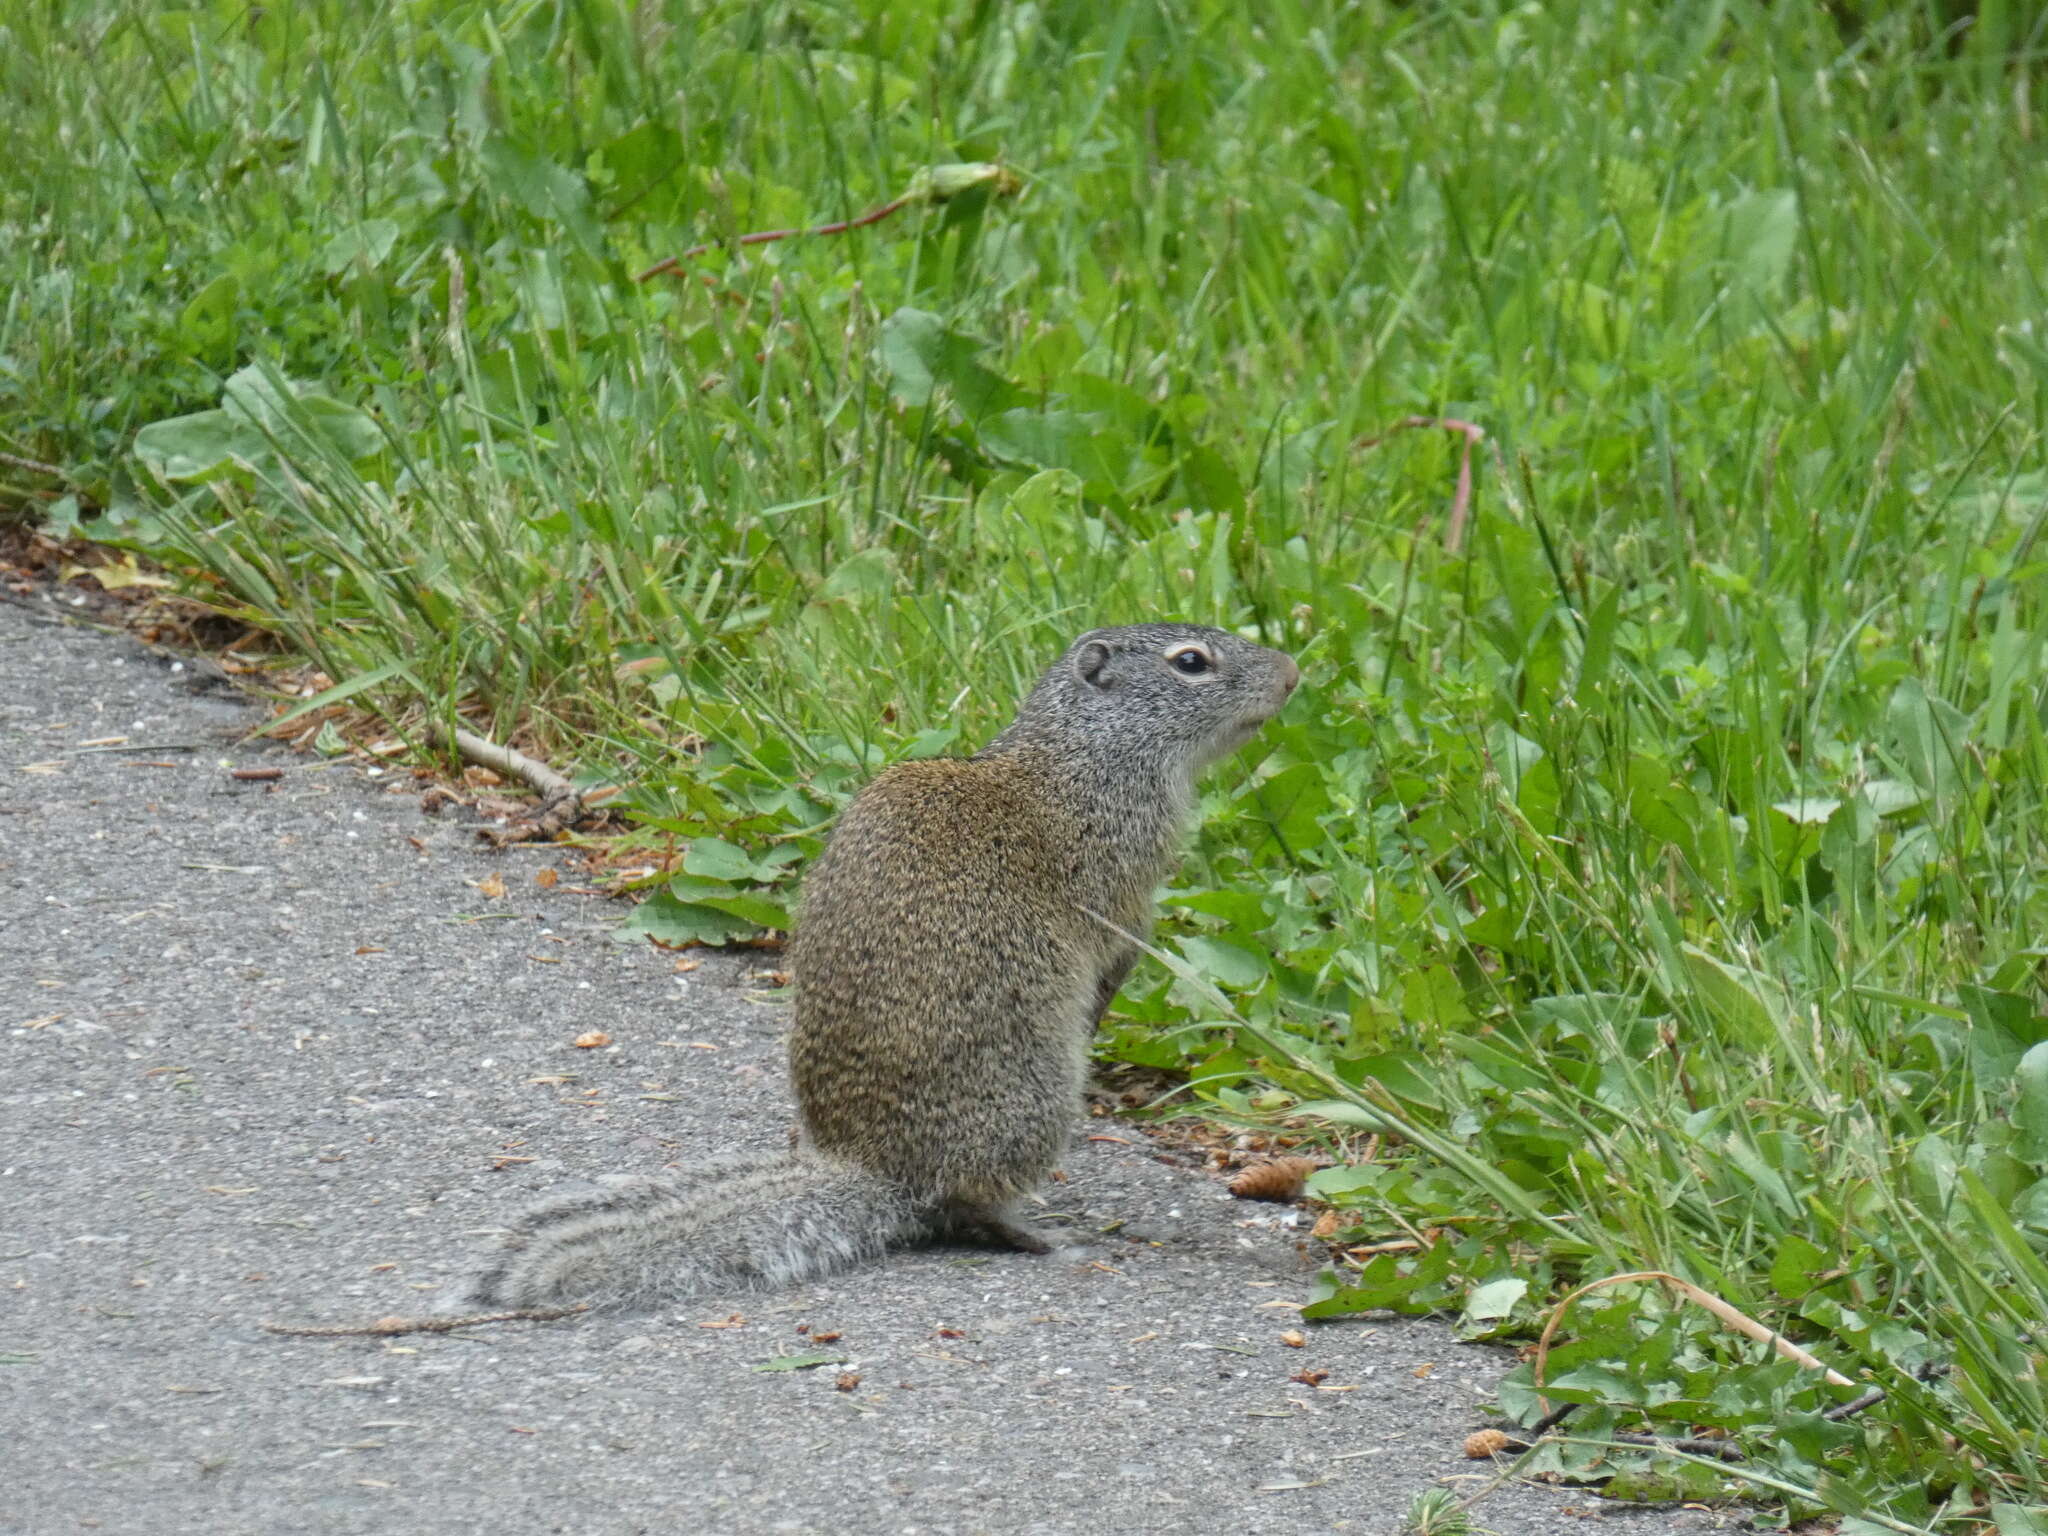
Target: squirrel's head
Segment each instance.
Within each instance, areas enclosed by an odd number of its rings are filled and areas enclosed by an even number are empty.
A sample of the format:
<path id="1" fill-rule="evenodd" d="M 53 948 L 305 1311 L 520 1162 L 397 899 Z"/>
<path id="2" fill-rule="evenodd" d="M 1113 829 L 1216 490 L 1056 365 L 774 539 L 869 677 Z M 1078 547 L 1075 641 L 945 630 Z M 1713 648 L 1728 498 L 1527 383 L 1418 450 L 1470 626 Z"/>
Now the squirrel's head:
<path id="1" fill-rule="evenodd" d="M 1041 679 L 998 744 L 1084 745 L 1092 758 L 1128 758 L 1135 769 L 1183 774 L 1188 781 L 1208 764 L 1244 745 L 1284 704 L 1300 679 L 1293 658 L 1220 629 L 1186 624 L 1154 623 L 1094 630 L 1080 636 Z"/>

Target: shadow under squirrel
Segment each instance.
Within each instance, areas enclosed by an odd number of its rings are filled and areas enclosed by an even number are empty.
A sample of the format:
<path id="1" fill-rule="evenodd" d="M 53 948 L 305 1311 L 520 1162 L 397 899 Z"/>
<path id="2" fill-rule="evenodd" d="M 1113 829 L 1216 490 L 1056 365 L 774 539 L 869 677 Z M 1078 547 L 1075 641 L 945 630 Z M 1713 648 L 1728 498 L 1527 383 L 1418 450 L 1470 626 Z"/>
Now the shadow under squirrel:
<path id="1" fill-rule="evenodd" d="M 1140 951 L 1129 936 L 1149 931 L 1153 891 L 1178 853 L 1202 768 L 1243 746 L 1286 701 L 1300 678 L 1293 659 L 1214 627 L 1145 623 L 1084 633 L 1030 691 L 1013 722 L 975 757 L 902 762 L 882 772 L 849 805 L 804 884 L 791 953 L 796 1015 L 789 1053 L 803 1136 L 789 1155 L 722 1159 L 659 1176 L 618 1178 L 546 1199 L 520 1216 L 501 1249 L 450 1307 L 649 1306 L 701 1294 L 781 1287 L 879 1257 L 887 1247 L 948 1234 L 983 1238 L 1044 1254 L 1053 1244 L 1018 1218 L 1018 1203 L 1059 1163 L 1081 1103 L 1091 1036 Z"/>

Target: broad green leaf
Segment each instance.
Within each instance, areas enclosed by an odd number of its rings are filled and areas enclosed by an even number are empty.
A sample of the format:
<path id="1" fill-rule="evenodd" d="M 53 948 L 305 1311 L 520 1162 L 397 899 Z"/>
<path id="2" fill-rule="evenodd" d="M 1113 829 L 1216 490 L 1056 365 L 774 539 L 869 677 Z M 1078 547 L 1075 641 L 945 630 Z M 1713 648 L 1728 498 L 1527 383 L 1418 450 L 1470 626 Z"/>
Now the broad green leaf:
<path id="1" fill-rule="evenodd" d="M 1455 1282 L 1451 1279 L 1452 1245 L 1440 1242 L 1404 1263 L 1401 1256 L 1386 1253 L 1375 1257 L 1355 1274 L 1342 1281 L 1329 1269 L 1318 1274 L 1313 1299 L 1301 1308 L 1302 1317 L 1311 1321 L 1363 1311 L 1384 1309 L 1413 1314 L 1444 1310 Z"/>
<path id="2" fill-rule="evenodd" d="M 1896 779 L 1880 779 L 1870 781 L 1861 787 L 1859 794 L 1879 816 L 1888 816 L 1921 804 L 1927 798 L 1923 791 L 1911 784 Z"/>
<path id="3" fill-rule="evenodd" d="M 222 407 L 232 415 L 276 432 L 282 430 L 291 419 L 297 391 L 292 381 L 261 365 L 252 363 L 236 371 L 223 383 L 221 399 Z"/>
<path id="4" fill-rule="evenodd" d="M 1965 1167 L 1958 1172 L 1957 1177 L 1969 1206 L 2004 1258 L 2007 1271 L 2013 1280 L 2030 1291 L 2036 1300 L 2048 1296 L 2048 1263 L 2035 1251 L 1998 1203 L 1979 1176 Z"/>
<path id="5" fill-rule="evenodd" d="M 1237 513 L 1245 508 L 1246 494 L 1241 479 L 1223 454 L 1204 444 L 1194 443 L 1181 448 L 1177 455 L 1177 499 L 1184 500 L 1192 509 Z"/>
<path id="6" fill-rule="evenodd" d="M 2048 1239 L 2048 1177 L 2042 1177 L 2019 1193 L 2011 1203 L 2011 1214 L 2017 1223 Z"/>
<path id="7" fill-rule="evenodd" d="M 1545 1392 L 1560 1400 L 1596 1403 L 1637 1404 L 1643 1401 L 1644 1395 L 1640 1387 L 1623 1372 L 1593 1364 L 1584 1364 L 1557 1375 L 1546 1383 Z"/>
<path id="8" fill-rule="evenodd" d="M 666 889 L 656 892 L 636 907 L 617 932 L 621 939 L 644 937 L 664 947 L 677 948 L 695 944 L 718 946 L 760 931 L 757 924 L 695 902 L 682 902 Z"/>
<path id="9" fill-rule="evenodd" d="M 1102 424 L 1100 419 L 1064 410 L 1015 409 L 992 416 L 981 424 L 981 444 L 997 456 L 1045 469 L 1068 469 L 1085 481 L 1112 490 L 1120 489 L 1134 449 L 1129 437 Z"/>
<path id="10" fill-rule="evenodd" d="M 1341 1203 L 1346 1196 L 1379 1189 L 1385 1184 L 1390 1171 L 1379 1163 L 1323 1168 L 1311 1173 L 1306 1182 L 1310 1192 L 1333 1204 Z M 1322 1103 L 1297 1105 L 1297 1113 L 1314 1113 L 1323 1118 L 1330 1118 L 1321 1112 L 1329 1106 Z"/>
<path id="11" fill-rule="evenodd" d="M 1192 892 L 1174 891 L 1166 899 L 1168 905 L 1174 909 L 1214 916 L 1246 931 L 1255 931 L 1264 926 L 1266 920 L 1264 903 L 1259 895 L 1247 890 L 1216 890 Z"/>
<path id="12" fill-rule="evenodd" d="M 917 760 L 941 757 L 953 752 L 959 745 L 961 737 L 960 726 L 956 723 L 920 731 L 910 740 L 903 753 L 904 758 Z"/>
<path id="13" fill-rule="evenodd" d="M 1611 586 L 1595 606 L 1588 620 L 1577 684 L 1578 690 L 1583 697 L 1594 697 L 1606 678 L 1612 659 L 1614 637 L 1618 626 L 1623 586 Z"/>
<path id="14" fill-rule="evenodd" d="M 1310 763 L 1296 763 L 1261 781 L 1247 793 L 1247 799 L 1290 853 L 1310 849 L 1323 841 L 1321 818 L 1331 811 L 1333 803 L 1322 766 Z"/>
<path id="15" fill-rule="evenodd" d="M 1957 988 L 1957 995 L 1973 1026 L 1968 1040 L 1972 1069 L 1981 1088 L 1995 1092 L 2012 1078 L 2022 1057 L 2034 1046 L 2048 1041 L 2048 1017 L 2037 1013 L 2033 1001 L 2022 995 L 1973 984 Z"/>
<path id="16" fill-rule="evenodd" d="M 691 186 L 685 174 L 689 166 L 689 155 L 681 135 L 667 123 L 648 119 L 602 145 L 594 156 L 604 168 L 610 191 L 606 202 L 626 203 L 641 211 L 658 211 L 666 217 L 680 212 Z"/>
<path id="17" fill-rule="evenodd" d="M 755 891 L 741 891 L 728 896 L 700 897 L 695 904 L 743 921 L 755 932 L 789 932 L 792 925 L 787 906 L 781 902 Z"/>
<path id="18" fill-rule="evenodd" d="M 1920 1139 L 1914 1146 L 1909 1157 L 1913 1194 L 1922 1205 L 1945 1221 L 1952 1206 L 1956 1190 L 1956 1181 L 1961 1165 L 1954 1146 L 1946 1136 L 1931 1134 Z"/>
<path id="19" fill-rule="evenodd" d="M 1779 1295 L 1796 1298 L 1805 1295 L 1812 1287 L 1813 1277 L 1827 1268 L 1827 1257 L 1822 1249 L 1797 1233 L 1789 1233 L 1780 1240 L 1769 1270 L 1770 1284 Z"/>
<path id="20" fill-rule="evenodd" d="M 540 156 L 525 150 L 496 135 L 485 143 L 479 159 L 491 189 L 537 219 L 560 223 L 581 235 L 589 233 L 589 189 L 581 176 Z"/>
<path id="21" fill-rule="evenodd" d="M 1462 1025 L 1470 1021 L 1473 1016 L 1457 976 L 1446 964 L 1433 964 L 1412 969 L 1403 979 L 1401 986 L 1401 1010 L 1405 1018 L 1448 1028 Z"/>
<path id="22" fill-rule="evenodd" d="M 1180 952 L 1199 974 L 1230 990 L 1245 991 L 1261 986 L 1268 974 L 1268 961 L 1263 957 L 1237 944 L 1191 935 L 1183 935 L 1176 940 Z"/>
<path id="23" fill-rule="evenodd" d="M 2014 1128 L 2022 1134 L 2017 1149 L 2021 1156 L 2048 1165 L 2048 1040 L 2031 1046 L 2015 1065 L 2013 1077 L 2017 1094 L 2011 1117 Z"/>
<path id="24" fill-rule="evenodd" d="M 246 459 L 281 451 L 288 457 L 321 446 L 350 461 L 366 458 L 383 447 L 383 437 L 373 418 L 318 391 L 305 388 L 254 363 L 232 374 L 222 388 L 222 411 L 248 426 L 251 440 L 259 445 Z"/>
<path id="25" fill-rule="evenodd" d="M 986 346 L 968 335 L 948 329 L 936 314 L 913 308 L 896 310 L 883 324 L 878 342 L 878 355 L 892 382 L 892 392 L 908 406 L 928 405 L 937 389 L 944 386 L 963 415 L 972 422 L 992 411 L 1007 409 L 1028 398 L 1027 394 L 976 360 Z"/>
<path id="26" fill-rule="evenodd" d="M 329 241 L 322 253 L 322 269 L 330 276 L 338 275 L 358 263 L 374 269 L 389 255 L 401 231 L 395 220 L 368 219 L 344 230 Z"/>
<path id="27" fill-rule="evenodd" d="M 1390 1128 L 1387 1118 L 1369 1106 L 1338 1100 L 1308 1100 L 1295 1105 L 1293 1112 L 1299 1115 L 1359 1129 L 1382 1131 Z"/>
<path id="28" fill-rule="evenodd" d="M 1711 254 L 1730 263 L 1742 282 L 1754 290 L 1767 290 L 1782 284 L 1790 268 L 1798 230 L 1798 204 L 1794 193 L 1787 189 L 1771 189 L 1741 196 L 1723 208 L 1710 231 L 1716 247 Z"/>
<path id="29" fill-rule="evenodd" d="M 817 603 L 858 602 L 886 595 L 894 591 L 898 580 L 895 558 L 886 547 L 875 545 L 852 554 L 835 566 L 820 584 L 812 598 Z"/>
<path id="30" fill-rule="evenodd" d="M 1918 678 L 1909 677 L 1897 684 L 1887 708 L 1886 719 L 1906 769 L 1920 789 L 1938 796 L 1952 792 L 1959 785 L 1963 758 L 1968 757 L 1967 718 L 1946 701 L 1929 693 Z"/>
<path id="31" fill-rule="evenodd" d="M 782 872 L 772 867 L 763 865 L 735 844 L 715 837 L 698 837 L 690 843 L 685 853 L 683 867 L 688 874 L 718 881 L 748 881 L 765 884 L 774 882 Z"/>
<path id="32" fill-rule="evenodd" d="M 136 433 L 133 446 L 136 456 L 155 474 L 166 481 L 195 482 L 209 480 L 237 465 L 246 465 L 268 456 L 269 446 L 262 433 L 248 422 L 217 409 L 148 423 Z"/>
<path id="33" fill-rule="evenodd" d="M 1259 470 L 1260 497 L 1268 504 L 1283 507 L 1293 507 L 1307 481 L 1321 466 L 1326 444 L 1336 424 L 1325 420 L 1263 448 Z"/>
<path id="34" fill-rule="evenodd" d="M 374 419 L 364 412 L 319 394 L 310 392 L 298 398 L 297 409 L 305 428 L 328 445 L 341 457 L 352 462 L 370 457 L 384 447 L 384 438 Z"/>
<path id="35" fill-rule="evenodd" d="M 179 315 L 179 330 L 194 347 L 205 350 L 225 345 L 234 338 L 240 294 L 240 282 L 233 274 L 223 274 L 205 285 L 186 305 Z"/>
<path id="36" fill-rule="evenodd" d="M 1775 983 L 1748 967 L 1725 963 L 1691 944 L 1680 945 L 1680 954 L 1692 987 L 1714 1019 L 1728 1028 L 1745 1047 L 1758 1050 L 1768 1049 L 1778 1040 L 1785 1009 L 1783 995 Z"/>
<path id="37" fill-rule="evenodd" d="M 1775 802 L 1772 808 L 1799 825 L 1825 825 L 1844 802 L 1838 799 L 1825 797 L 1802 797 L 1797 799 Z"/>
<path id="38" fill-rule="evenodd" d="M 1528 1279 L 1511 1277 L 1490 1282 L 1474 1288 L 1466 1298 L 1464 1317 L 1471 1322 L 1492 1321 L 1508 1317 L 1529 1292 Z"/>

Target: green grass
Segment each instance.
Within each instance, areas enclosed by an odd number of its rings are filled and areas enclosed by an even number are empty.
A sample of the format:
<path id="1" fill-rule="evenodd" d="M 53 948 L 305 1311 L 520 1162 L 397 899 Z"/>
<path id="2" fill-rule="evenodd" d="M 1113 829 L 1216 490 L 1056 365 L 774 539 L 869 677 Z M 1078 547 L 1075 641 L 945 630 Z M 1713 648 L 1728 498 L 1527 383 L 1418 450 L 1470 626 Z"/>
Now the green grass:
<path id="1" fill-rule="evenodd" d="M 1239 627 L 1299 653 L 1308 679 L 1282 723 L 1217 783 L 1160 936 L 1173 961 L 1135 979 L 1104 1049 L 1188 1071 L 1212 1110 L 1406 1128 L 1405 1153 L 1321 1178 L 1372 1235 L 1430 1225 L 1455 1237 L 1332 1280 L 1318 1308 L 1459 1308 L 1473 1333 L 1525 1333 L 1569 1283 L 1642 1267 L 1684 1275 L 1892 1394 L 1846 1423 L 1819 1414 L 1844 1396 L 1642 1288 L 1600 1291 L 1574 1306 L 1551 1395 L 1585 1403 L 1540 1465 L 1623 1472 L 1615 1490 L 1718 1492 L 1726 1470 L 1603 1449 L 1607 1429 L 1719 1424 L 1751 1450 L 1752 1496 L 1851 1517 L 1845 1530 L 2048 1531 L 2048 700 L 2042 685 L 2048 618 L 2048 27 L 2025 5 L 1605 4 L 819 3 L 463 5 L 404 0 L 380 8 L 34 4 L 0 24 L 0 125 L 19 150 L 0 173 L 0 451 L 63 465 L 64 485 L 0 465 L 12 502 L 191 569 L 210 600 L 273 627 L 408 733 L 458 705 L 631 788 L 633 808 L 688 855 L 639 923 L 711 938 L 782 920 L 790 875 L 838 804 L 883 759 L 980 741 L 1065 638 L 1086 625 L 1170 614 Z M 1000 160 L 1023 180 L 847 234 L 709 254 L 644 287 L 630 274 L 698 241 L 861 213 L 936 164 Z M 1484 425 L 1473 526 L 1446 546 L 1457 437 L 1388 428 L 1418 413 Z M 1534 1418 L 1526 1366 L 1505 1406 Z"/>

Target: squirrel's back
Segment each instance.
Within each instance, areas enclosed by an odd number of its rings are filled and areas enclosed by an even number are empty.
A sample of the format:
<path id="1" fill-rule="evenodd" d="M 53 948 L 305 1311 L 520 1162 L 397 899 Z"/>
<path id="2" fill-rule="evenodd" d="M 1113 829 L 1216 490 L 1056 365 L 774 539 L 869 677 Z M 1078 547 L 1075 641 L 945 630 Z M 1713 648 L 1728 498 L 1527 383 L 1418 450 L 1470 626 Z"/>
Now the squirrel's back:
<path id="1" fill-rule="evenodd" d="M 932 1203 L 1002 1204 L 1030 1189 L 1056 1163 L 1080 1091 L 1095 1014 L 1096 978 L 1115 939 L 1076 897 L 1086 860 L 1081 822 L 1051 789 L 1053 765 L 1029 752 L 997 759 L 913 761 L 888 769 L 852 803 L 807 879 L 790 958 L 797 986 L 790 1066 L 808 1144 L 898 1182 Z"/>

